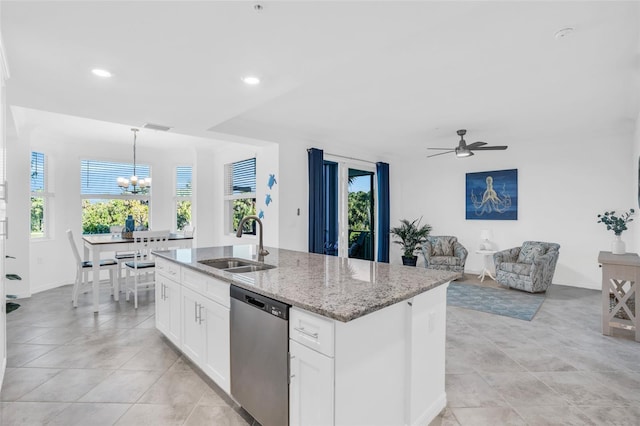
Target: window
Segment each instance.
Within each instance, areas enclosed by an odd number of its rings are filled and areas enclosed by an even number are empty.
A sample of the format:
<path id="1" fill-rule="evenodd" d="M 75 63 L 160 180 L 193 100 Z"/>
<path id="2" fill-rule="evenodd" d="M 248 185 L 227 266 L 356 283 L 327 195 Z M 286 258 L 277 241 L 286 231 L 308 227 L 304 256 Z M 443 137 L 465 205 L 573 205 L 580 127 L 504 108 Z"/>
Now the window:
<path id="1" fill-rule="evenodd" d="M 176 200 L 176 230 L 183 230 L 186 225 L 191 225 L 192 217 L 192 166 L 178 166 L 176 169 L 176 192 L 175 196 Z"/>
<path id="2" fill-rule="evenodd" d="M 35 152 L 31 152 L 31 164 L 30 173 L 31 182 L 30 186 L 31 202 L 31 238 L 47 238 L 50 233 L 48 222 L 48 211 L 50 207 L 52 194 L 48 192 L 46 172 L 47 172 L 46 159 L 44 153 Z"/>
<path id="3" fill-rule="evenodd" d="M 229 233 L 236 232 L 238 228 L 239 223 L 245 215 L 256 215 L 256 162 L 255 157 L 245 160 L 228 164 L 225 165 L 225 181 L 226 227 Z M 243 234 L 256 234 L 256 229 L 255 220 L 244 224 L 243 230 Z"/>
<path id="4" fill-rule="evenodd" d="M 128 215 L 132 215 L 138 228 L 149 228 L 149 194 L 126 194 L 117 184 L 117 177 L 127 177 L 133 175 L 133 163 L 120 163 L 90 160 L 81 160 L 81 186 L 82 208 L 82 220 L 83 234 L 106 233 L 111 232 L 111 227 L 122 228 Z M 136 164 L 136 174 L 141 177 L 150 177 L 150 167 L 146 165 Z"/>

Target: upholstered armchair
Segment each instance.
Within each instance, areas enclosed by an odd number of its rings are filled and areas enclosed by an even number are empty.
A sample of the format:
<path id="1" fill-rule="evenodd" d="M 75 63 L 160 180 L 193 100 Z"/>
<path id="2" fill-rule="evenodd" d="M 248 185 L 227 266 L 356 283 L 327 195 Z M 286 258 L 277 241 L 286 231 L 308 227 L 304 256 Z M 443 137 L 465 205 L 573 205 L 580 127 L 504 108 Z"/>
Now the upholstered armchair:
<path id="1" fill-rule="evenodd" d="M 422 245 L 422 251 L 425 261 L 425 267 L 431 269 L 445 270 L 464 273 L 464 268 L 468 252 L 464 246 L 458 242 L 456 237 L 452 236 L 428 236 L 426 241 Z"/>
<path id="2" fill-rule="evenodd" d="M 517 247 L 497 252 L 493 255 L 496 272 L 496 281 L 506 286 L 533 293 L 545 292 L 552 282 L 559 253 L 560 244 L 534 241 L 525 241 L 521 247 Z"/>

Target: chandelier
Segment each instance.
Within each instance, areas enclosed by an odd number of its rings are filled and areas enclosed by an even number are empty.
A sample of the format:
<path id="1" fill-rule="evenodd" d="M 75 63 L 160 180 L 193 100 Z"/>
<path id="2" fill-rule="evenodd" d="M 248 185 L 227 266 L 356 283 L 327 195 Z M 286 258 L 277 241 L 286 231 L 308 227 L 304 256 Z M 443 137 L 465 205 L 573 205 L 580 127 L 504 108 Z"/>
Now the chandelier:
<path id="1" fill-rule="evenodd" d="M 151 186 L 151 177 L 143 178 L 139 178 L 136 174 L 136 142 L 138 129 L 132 127 L 131 131 L 134 133 L 133 156 L 133 174 L 130 178 L 118 177 L 117 182 L 118 186 L 121 188 L 123 193 L 136 194 L 147 194 Z"/>

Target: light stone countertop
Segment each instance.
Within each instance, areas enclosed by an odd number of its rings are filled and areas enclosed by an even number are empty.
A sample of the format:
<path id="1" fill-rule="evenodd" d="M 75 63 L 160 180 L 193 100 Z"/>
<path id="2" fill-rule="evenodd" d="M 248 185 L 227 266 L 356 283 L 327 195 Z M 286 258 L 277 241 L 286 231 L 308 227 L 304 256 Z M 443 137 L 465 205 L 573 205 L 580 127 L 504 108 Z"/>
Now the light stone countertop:
<path id="1" fill-rule="evenodd" d="M 236 245 L 228 246 L 173 250 L 156 252 L 156 255 L 240 287 L 300 308 L 343 322 L 347 322 L 383 308 L 408 299 L 459 277 L 459 273 L 352 259 L 267 247 L 270 253 L 263 262 L 277 267 L 257 272 L 241 273 L 231 273 L 201 264 L 199 260 L 232 257 L 251 260 L 257 260 L 256 245 Z"/>

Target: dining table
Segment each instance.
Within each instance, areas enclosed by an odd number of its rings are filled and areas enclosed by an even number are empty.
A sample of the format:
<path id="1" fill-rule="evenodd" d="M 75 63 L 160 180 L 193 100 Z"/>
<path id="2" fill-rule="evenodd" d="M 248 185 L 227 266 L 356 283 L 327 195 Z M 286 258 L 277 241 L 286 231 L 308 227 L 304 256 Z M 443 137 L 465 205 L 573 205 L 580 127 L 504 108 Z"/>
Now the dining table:
<path id="1" fill-rule="evenodd" d="M 88 259 L 92 261 L 93 275 L 92 279 L 93 299 L 94 313 L 99 313 L 99 300 L 100 264 L 101 254 L 106 252 L 127 251 L 132 251 L 134 248 L 134 238 L 123 238 L 122 233 L 113 233 L 111 234 L 87 234 L 83 235 L 84 259 Z M 192 248 L 193 242 L 193 237 L 178 233 L 171 233 L 169 237 L 170 245 L 167 247 L 172 249 L 185 248 Z"/>

